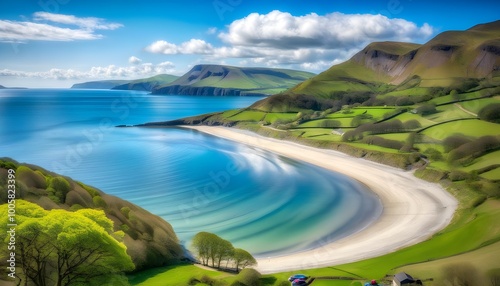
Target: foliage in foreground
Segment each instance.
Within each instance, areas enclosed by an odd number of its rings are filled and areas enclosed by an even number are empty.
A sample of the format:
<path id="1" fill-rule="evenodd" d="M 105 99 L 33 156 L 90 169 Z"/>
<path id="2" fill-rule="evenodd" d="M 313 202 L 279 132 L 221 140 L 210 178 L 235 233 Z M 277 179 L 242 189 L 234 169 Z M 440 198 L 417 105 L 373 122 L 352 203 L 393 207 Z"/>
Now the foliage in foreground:
<path id="1" fill-rule="evenodd" d="M 221 269 L 221 263 L 226 261 L 226 268 L 231 264 L 238 273 L 241 268 L 254 265 L 257 263 L 254 257 L 248 252 L 242 249 L 234 248 L 231 242 L 227 241 L 212 233 L 204 232 L 200 232 L 194 236 L 192 243 L 194 249 L 197 254 L 199 259 L 203 265 L 208 266 L 210 262 L 212 267 Z"/>
<path id="2" fill-rule="evenodd" d="M 21 269 L 15 273 L 20 282 L 40 286 L 53 284 L 58 286 L 73 285 L 104 285 L 112 281 L 113 285 L 128 285 L 123 273 L 135 269 L 131 259 L 127 254 L 125 245 L 117 240 L 123 237 L 123 233 L 113 232 L 113 222 L 106 217 L 103 211 L 86 209 L 73 212 L 58 209 L 47 211 L 35 204 L 22 200 L 15 201 L 17 226 L 15 230 L 16 236 L 15 250 L 18 261 L 16 265 Z M 10 236 L 8 232 L 1 232 L 0 240 L 8 243 Z M 0 213 L 8 213 L 8 204 L 1 204 Z M 8 225 L 8 217 L 4 216 L 1 220 L 2 225 Z M 2 253 L 2 257 L 6 257 L 8 253 Z"/>

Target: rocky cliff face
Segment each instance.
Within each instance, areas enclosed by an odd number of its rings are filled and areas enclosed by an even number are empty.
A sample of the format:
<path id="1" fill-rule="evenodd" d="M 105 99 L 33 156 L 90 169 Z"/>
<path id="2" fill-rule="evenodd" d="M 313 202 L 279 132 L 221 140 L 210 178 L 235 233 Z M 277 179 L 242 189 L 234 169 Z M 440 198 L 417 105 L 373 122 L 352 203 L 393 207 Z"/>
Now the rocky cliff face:
<path id="1" fill-rule="evenodd" d="M 153 93 L 156 94 L 161 94 L 184 95 L 207 96 L 245 96 L 256 95 L 263 96 L 268 94 L 257 92 L 259 91 L 254 90 L 244 90 L 229 88 L 208 87 L 206 86 L 202 87 L 198 87 L 177 85 L 168 86 L 156 89 Z"/>

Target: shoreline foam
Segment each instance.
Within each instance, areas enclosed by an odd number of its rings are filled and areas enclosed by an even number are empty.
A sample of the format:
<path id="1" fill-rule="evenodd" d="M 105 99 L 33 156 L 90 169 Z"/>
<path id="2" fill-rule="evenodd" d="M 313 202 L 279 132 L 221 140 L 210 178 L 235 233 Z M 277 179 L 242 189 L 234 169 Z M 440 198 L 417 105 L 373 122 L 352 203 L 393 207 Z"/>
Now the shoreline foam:
<path id="1" fill-rule="evenodd" d="M 383 255 L 425 240 L 448 225 L 452 218 L 458 203 L 456 199 L 437 184 L 427 182 L 417 178 L 410 172 L 359 158 L 355 158 L 337 151 L 310 147 L 291 142 L 264 137 L 247 131 L 224 127 L 192 126 L 182 126 L 208 134 L 269 151 L 291 158 L 313 164 L 335 172 L 341 173 L 355 179 L 368 186 L 380 199 L 384 208 L 380 217 L 372 224 L 357 233 L 333 242 L 317 242 L 318 246 L 314 249 L 288 255 L 258 259 L 257 269 L 262 273 L 271 273 L 329 266 L 357 261 Z"/>

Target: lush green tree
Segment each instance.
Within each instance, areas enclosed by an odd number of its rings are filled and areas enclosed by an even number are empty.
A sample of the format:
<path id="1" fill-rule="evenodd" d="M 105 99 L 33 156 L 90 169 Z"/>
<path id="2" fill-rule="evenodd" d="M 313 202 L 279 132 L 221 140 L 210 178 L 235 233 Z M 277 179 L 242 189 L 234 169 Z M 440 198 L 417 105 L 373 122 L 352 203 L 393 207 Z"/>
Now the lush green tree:
<path id="1" fill-rule="evenodd" d="M 239 248 L 235 248 L 233 254 L 233 259 L 236 266 L 236 270 L 238 273 L 240 269 L 250 266 L 255 265 L 257 262 L 253 256 L 248 252 L 244 250 Z"/>
<path id="2" fill-rule="evenodd" d="M 20 262 L 17 266 L 21 268 L 21 279 L 32 284 L 42 286 L 50 284 L 58 286 L 75 285 L 102 285 L 112 281 L 113 285 L 121 285 L 127 281 L 122 277 L 123 272 L 133 270 L 134 266 L 130 258 L 127 254 L 125 246 L 113 237 L 113 223 L 105 215 L 103 211 L 84 209 L 74 212 L 58 209 L 46 211 L 37 205 L 19 199 L 16 203 L 16 218 L 18 224 L 16 230 L 16 252 Z M 0 212 L 7 213 L 7 204 L 0 205 Z M 5 241 L 10 238 L 3 232 L 0 238 Z M 7 223 L 6 219 L 0 223 Z"/>
<path id="3" fill-rule="evenodd" d="M 481 120 L 483 120 L 495 123 L 500 123 L 500 103 L 493 103 L 495 104 L 490 104 L 484 107 L 479 111 L 478 115 Z"/>

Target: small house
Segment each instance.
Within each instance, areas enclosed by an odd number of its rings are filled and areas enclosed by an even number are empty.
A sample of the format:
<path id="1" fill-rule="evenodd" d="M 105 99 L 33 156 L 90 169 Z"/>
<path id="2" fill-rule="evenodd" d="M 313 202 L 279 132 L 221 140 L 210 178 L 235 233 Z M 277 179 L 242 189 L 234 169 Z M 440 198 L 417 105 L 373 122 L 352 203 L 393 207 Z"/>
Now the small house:
<path id="1" fill-rule="evenodd" d="M 394 276 L 392 286 L 402 286 L 417 285 L 415 279 L 411 276 L 408 274 L 404 272 L 399 272 L 401 273 L 398 273 Z"/>

